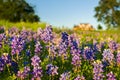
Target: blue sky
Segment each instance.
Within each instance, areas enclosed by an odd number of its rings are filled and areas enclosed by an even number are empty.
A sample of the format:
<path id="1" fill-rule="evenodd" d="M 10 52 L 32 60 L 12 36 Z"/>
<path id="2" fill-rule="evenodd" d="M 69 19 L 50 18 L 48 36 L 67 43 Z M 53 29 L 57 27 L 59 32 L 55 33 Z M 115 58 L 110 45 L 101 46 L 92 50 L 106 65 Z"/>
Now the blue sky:
<path id="1" fill-rule="evenodd" d="M 94 18 L 95 10 L 94 12 L 94 7 L 98 5 L 99 0 L 27 0 L 28 4 L 29 2 L 32 6 L 36 6 L 34 8 L 37 15 L 40 16 L 41 20 L 41 21 L 46 22 L 55 26 L 61 27 L 63 26 L 71 28 L 76 24 L 83 23 L 89 23 L 91 24 L 96 28 L 98 24 L 97 20 Z"/>

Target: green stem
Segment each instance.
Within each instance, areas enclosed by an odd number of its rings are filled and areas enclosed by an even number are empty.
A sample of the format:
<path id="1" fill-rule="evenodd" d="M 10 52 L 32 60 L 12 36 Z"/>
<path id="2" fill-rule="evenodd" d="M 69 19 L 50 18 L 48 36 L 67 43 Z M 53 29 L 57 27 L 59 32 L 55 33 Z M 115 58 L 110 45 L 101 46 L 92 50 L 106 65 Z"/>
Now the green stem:
<path id="1" fill-rule="evenodd" d="M 8 65 L 7 64 L 7 69 L 10 75 L 11 75 L 10 70 Z"/>
<path id="2" fill-rule="evenodd" d="M 19 57 L 17 52 L 17 60 L 18 62 L 18 57 Z"/>

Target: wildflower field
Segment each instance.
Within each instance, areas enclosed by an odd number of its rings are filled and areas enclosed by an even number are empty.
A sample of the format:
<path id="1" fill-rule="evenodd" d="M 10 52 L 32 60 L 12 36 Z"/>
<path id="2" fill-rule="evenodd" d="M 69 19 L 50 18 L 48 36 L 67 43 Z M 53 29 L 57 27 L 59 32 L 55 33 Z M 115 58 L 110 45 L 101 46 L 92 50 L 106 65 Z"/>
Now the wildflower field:
<path id="1" fill-rule="evenodd" d="M 22 29 L 24 30 L 20 30 L 16 28 L 12 28 L 6 29 L 4 27 L 0 27 L 0 80 L 120 80 L 120 35 L 119 31 L 85 31 L 73 32 L 68 34 L 68 32 L 60 32 L 58 33 L 54 32 L 51 25 L 47 25 L 46 28 L 42 29 L 38 28 L 37 31 L 28 30 Z"/>

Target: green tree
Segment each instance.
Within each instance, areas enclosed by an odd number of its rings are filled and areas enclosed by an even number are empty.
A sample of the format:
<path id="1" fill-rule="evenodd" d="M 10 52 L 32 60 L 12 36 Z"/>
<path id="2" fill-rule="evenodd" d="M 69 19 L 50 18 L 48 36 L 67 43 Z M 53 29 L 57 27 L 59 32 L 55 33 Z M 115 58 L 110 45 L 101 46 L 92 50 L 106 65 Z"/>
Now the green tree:
<path id="1" fill-rule="evenodd" d="M 35 12 L 32 6 L 31 6 L 24 0 L 0 0 L 0 19 L 9 20 L 7 21 L 16 22 L 22 21 L 27 22 L 25 21 L 32 22 L 38 22 L 39 20 L 39 18 L 36 14 L 35 16 Z"/>
<path id="2" fill-rule="evenodd" d="M 98 21 L 100 21 L 106 25 L 107 25 L 108 28 L 111 27 L 109 28 L 114 27 L 112 28 L 120 26 L 120 16 L 119 18 L 120 14 L 120 0 L 100 0 L 99 3 L 100 4 L 96 7 L 95 8 L 96 14 L 95 12 L 95 17 L 96 17 Z"/>
<path id="3" fill-rule="evenodd" d="M 98 30 L 102 30 L 103 29 L 101 25 L 99 23 L 97 27 Z"/>

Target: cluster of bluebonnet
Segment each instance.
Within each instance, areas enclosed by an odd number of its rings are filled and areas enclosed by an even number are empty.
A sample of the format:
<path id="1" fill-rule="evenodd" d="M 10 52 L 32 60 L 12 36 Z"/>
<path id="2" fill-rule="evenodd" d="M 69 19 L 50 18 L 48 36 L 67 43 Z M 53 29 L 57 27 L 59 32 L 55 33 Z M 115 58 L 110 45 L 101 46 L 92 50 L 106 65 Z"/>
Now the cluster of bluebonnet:
<path id="1" fill-rule="evenodd" d="M 58 67 L 51 64 L 49 64 L 46 66 L 46 70 L 47 74 L 52 75 L 50 76 L 58 75 L 58 71 L 57 73 Z"/>
<path id="2" fill-rule="evenodd" d="M 66 80 L 70 79 L 70 72 L 65 72 L 61 74 L 60 79 L 61 80 Z"/>
<path id="3" fill-rule="evenodd" d="M 0 58 L 0 71 L 4 71 L 5 64 L 6 65 L 11 65 L 11 59 L 9 54 L 5 53 L 3 53 L 3 54 Z"/>
<path id="4" fill-rule="evenodd" d="M 105 62 L 108 62 L 110 65 L 114 60 L 114 55 L 111 51 L 110 49 L 106 49 L 104 50 L 102 56 L 103 54 L 103 59 L 101 59 Z"/>
<path id="5" fill-rule="evenodd" d="M 23 71 L 18 71 L 17 73 L 17 77 L 21 79 L 24 79 L 29 75 L 30 69 L 28 66 L 25 66 Z"/>
<path id="6" fill-rule="evenodd" d="M 79 76 L 79 75 L 73 80 L 85 80 L 85 77 L 83 76 Z"/>
<path id="7" fill-rule="evenodd" d="M 32 77 L 33 80 L 36 79 L 41 79 L 42 75 L 42 67 L 40 65 L 41 61 L 39 57 L 36 55 L 32 57 L 31 60 L 32 61 L 31 64 L 33 66 L 33 70 L 32 75 L 33 73 L 33 79 Z"/>
<path id="8" fill-rule="evenodd" d="M 114 72 L 109 72 L 107 75 L 107 80 L 116 80 L 116 78 L 114 74 L 112 73 Z"/>
<path id="9" fill-rule="evenodd" d="M 2 44 L 3 36 L 4 35 L 0 34 L 0 47 L 2 47 Z"/>
<path id="10" fill-rule="evenodd" d="M 120 52 L 118 52 L 116 58 L 117 65 L 120 66 Z"/>
<path id="11" fill-rule="evenodd" d="M 103 63 L 102 65 L 101 61 L 97 61 L 93 63 L 94 67 L 93 70 L 94 78 L 92 79 L 97 80 L 103 80 L 104 76 L 103 75 Z"/>
<path id="12" fill-rule="evenodd" d="M 0 27 L 0 80 L 9 80 L 8 78 L 12 79 L 10 78 L 25 80 L 105 80 L 103 79 L 111 80 L 115 80 L 120 79 L 119 77 L 120 73 L 116 70 L 120 70 L 120 48 L 119 43 L 116 42 L 112 40 L 110 41 L 98 41 L 94 42 L 94 41 L 87 42 L 87 40 L 79 40 L 77 36 L 74 34 L 69 35 L 67 32 L 63 32 L 60 34 L 54 33 L 51 25 L 47 25 L 45 29 L 40 29 L 36 32 L 28 30 L 20 30 L 16 28 L 12 28 L 8 30 L 6 30 L 2 27 Z M 6 72 L 9 75 L 5 76 Z M 55 38 L 56 34 L 58 36 Z"/>
<path id="13" fill-rule="evenodd" d="M 12 51 L 11 49 L 11 54 L 13 55 L 17 54 L 18 56 L 23 49 L 24 45 L 24 43 L 26 41 L 22 40 L 23 39 L 19 36 L 14 36 L 13 38 L 12 36 L 11 43 L 11 47 Z"/>

